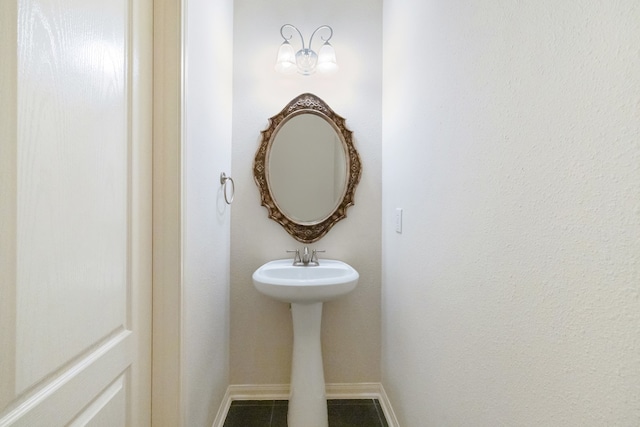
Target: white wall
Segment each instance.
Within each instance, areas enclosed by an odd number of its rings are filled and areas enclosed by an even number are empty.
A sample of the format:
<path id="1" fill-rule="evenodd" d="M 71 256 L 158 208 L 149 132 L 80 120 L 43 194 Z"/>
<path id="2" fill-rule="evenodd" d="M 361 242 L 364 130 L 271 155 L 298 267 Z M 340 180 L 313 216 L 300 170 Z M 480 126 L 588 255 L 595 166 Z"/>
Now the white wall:
<path id="1" fill-rule="evenodd" d="M 582 425 L 640 425 L 640 119 L 639 114 L 640 84 L 640 9 L 636 0 L 610 2 L 502 1 L 460 2 L 384 0 L 383 193 L 383 382 L 403 426 L 482 425 Z M 391 216 L 395 207 L 405 208 L 404 234 L 394 233 Z"/>
<path id="2" fill-rule="evenodd" d="M 228 384 L 230 223 L 231 209 L 224 202 L 219 179 L 221 172 L 231 173 L 231 109 L 233 1 L 185 0 L 184 54 L 185 78 L 184 106 L 183 185 L 183 352 L 182 359 L 185 426 L 211 426 Z"/>
<path id="3" fill-rule="evenodd" d="M 277 113 L 294 97 L 305 92 L 312 92 L 328 103 L 335 112 L 347 119 L 347 125 L 354 133 L 355 145 L 362 158 L 363 174 L 355 195 L 355 205 L 347 210 L 347 218 L 333 227 L 328 234 L 310 247 L 327 250 L 325 257 L 341 259 L 353 265 L 361 274 L 359 287 L 347 297 L 325 304 L 323 316 L 323 345 L 326 381 L 331 382 L 353 382 L 380 381 L 380 297 L 381 109 L 381 2 L 366 0 L 345 2 L 341 0 L 317 1 L 278 0 L 267 2 L 236 0 L 234 21 L 233 152 L 233 171 L 237 190 L 232 212 L 231 277 L 231 347 L 230 378 L 232 384 L 281 384 L 289 382 L 292 335 L 289 306 L 258 294 L 251 281 L 251 273 L 267 260 L 289 257 L 284 251 L 304 246 L 287 234 L 281 226 L 268 218 L 266 209 L 260 205 L 260 197 L 252 173 L 253 160 L 269 118 Z M 307 40 L 315 28 L 326 23 L 334 28 L 334 44 L 341 69 L 332 78 L 277 75 L 273 68 L 277 50 L 282 40 L 278 31 L 284 23 L 294 24 L 302 30 Z"/>

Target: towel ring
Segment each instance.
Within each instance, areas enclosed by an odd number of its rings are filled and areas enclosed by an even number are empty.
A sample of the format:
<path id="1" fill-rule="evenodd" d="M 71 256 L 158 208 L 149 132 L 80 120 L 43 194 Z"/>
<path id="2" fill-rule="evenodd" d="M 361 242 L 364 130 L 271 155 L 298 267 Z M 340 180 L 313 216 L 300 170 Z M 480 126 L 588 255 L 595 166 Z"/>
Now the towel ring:
<path id="1" fill-rule="evenodd" d="M 223 184 L 223 191 L 225 202 L 229 205 L 231 205 L 234 199 L 235 193 L 235 184 L 233 180 L 230 176 L 226 176 L 226 175 L 223 171 L 220 175 L 220 182 L 222 186 Z M 228 197 L 227 193 L 227 185 L 229 181 L 231 184 L 231 193 L 230 197 Z"/>

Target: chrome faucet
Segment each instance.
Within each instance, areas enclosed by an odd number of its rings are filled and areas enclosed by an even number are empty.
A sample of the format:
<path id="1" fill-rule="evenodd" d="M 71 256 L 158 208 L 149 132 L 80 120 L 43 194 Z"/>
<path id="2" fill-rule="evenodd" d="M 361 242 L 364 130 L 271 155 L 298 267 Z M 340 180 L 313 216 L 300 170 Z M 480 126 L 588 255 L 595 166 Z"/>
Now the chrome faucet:
<path id="1" fill-rule="evenodd" d="M 293 266 L 319 266 L 319 261 L 316 253 L 325 252 L 324 250 L 317 250 L 313 249 L 310 253 L 308 247 L 304 246 L 302 256 L 299 249 L 291 250 L 287 250 L 288 253 L 294 253 Z"/>
<path id="2" fill-rule="evenodd" d="M 309 252 L 308 247 L 305 246 L 303 249 L 302 259 L 302 263 L 305 265 L 308 265 L 311 259 L 311 255 Z"/>

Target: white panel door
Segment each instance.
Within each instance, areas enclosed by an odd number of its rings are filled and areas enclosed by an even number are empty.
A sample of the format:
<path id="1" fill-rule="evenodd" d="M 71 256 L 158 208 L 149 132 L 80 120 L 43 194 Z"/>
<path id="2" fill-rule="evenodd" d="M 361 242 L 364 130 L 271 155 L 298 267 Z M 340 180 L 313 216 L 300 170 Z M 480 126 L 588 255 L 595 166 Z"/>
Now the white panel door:
<path id="1" fill-rule="evenodd" d="M 151 0 L 0 0 L 0 416 L 0 426 L 142 426 L 150 424 L 151 211 Z"/>

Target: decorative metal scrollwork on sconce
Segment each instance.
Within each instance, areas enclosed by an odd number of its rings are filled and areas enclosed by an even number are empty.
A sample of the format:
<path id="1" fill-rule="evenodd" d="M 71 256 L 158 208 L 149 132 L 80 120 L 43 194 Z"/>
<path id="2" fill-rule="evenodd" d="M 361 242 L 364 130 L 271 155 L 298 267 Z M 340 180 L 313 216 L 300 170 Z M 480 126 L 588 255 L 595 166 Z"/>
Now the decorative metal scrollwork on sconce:
<path id="1" fill-rule="evenodd" d="M 301 32 L 294 26 L 290 24 L 285 24 L 280 28 L 280 33 L 284 40 L 279 49 L 275 68 L 279 73 L 290 74 L 297 72 L 305 76 L 310 75 L 318 71 L 322 73 L 331 73 L 337 71 L 338 67 L 334 48 L 329 42 L 333 35 L 333 31 L 330 26 L 324 25 L 317 28 L 312 34 L 309 40 L 309 45 L 305 47 L 305 42 Z M 327 38 L 321 37 L 324 42 L 318 53 L 311 49 L 314 36 L 318 31 L 326 30 L 330 33 Z M 293 33 L 288 37 L 285 36 L 285 30 L 292 29 L 296 31 L 300 37 L 302 44 L 302 48 L 295 53 L 293 46 L 289 42 L 293 37 Z"/>

